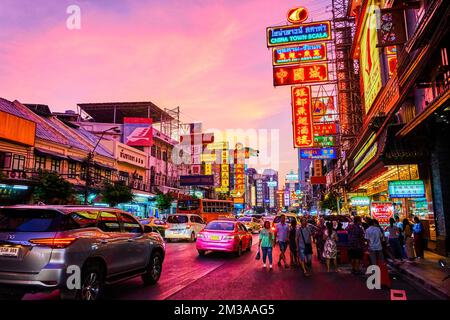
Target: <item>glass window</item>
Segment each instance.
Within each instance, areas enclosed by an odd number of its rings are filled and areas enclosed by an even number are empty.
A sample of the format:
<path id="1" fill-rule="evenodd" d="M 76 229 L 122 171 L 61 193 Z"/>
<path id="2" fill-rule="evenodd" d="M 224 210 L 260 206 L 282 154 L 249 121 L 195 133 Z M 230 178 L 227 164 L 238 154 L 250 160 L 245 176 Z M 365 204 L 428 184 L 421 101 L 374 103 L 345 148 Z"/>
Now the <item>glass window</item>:
<path id="1" fill-rule="evenodd" d="M 35 158 L 35 169 L 38 170 L 40 169 L 43 170 L 45 169 L 46 159 L 46 157 L 44 156 L 40 156 L 36 155 Z"/>
<path id="2" fill-rule="evenodd" d="M 84 181 L 85 179 L 86 181 L 86 176 L 87 166 L 84 164 L 81 165 L 80 175 L 80 179 Z"/>
<path id="3" fill-rule="evenodd" d="M 156 158 L 159 160 L 161 160 L 161 148 L 157 147 L 156 150 Z"/>
<path id="4" fill-rule="evenodd" d="M 99 227 L 102 231 L 107 232 L 119 232 L 121 231 L 119 222 L 117 216 L 115 212 L 101 212 L 100 215 Z"/>
<path id="5" fill-rule="evenodd" d="M 168 217 L 167 222 L 170 223 L 176 224 L 179 223 L 187 223 L 188 221 L 188 216 L 184 215 L 172 215 Z"/>
<path id="6" fill-rule="evenodd" d="M 198 199 L 193 199 L 195 200 L 179 200 L 178 203 L 178 209 L 181 210 L 198 210 L 199 208 L 200 203 Z"/>
<path id="7" fill-rule="evenodd" d="M 85 228 L 96 227 L 97 225 L 97 221 L 98 211 L 77 211 L 79 212 L 74 212 L 70 213 L 70 217 L 68 229 L 74 229 Z"/>
<path id="8" fill-rule="evenodd" d="M 123 231 L 127 233 L 142 233 L 142 230 L 140 225 L 136 219 L 135 219 L 131 216 L 127 214 L 121 213 L 119 213 L 121 221 L 123 227 Z"/>
<path id="9" fill-rule="evenodd" d="M 167 157 L 167 151 L 163 151 L 162 154 L 162 160 L 167 162 L 168 158 Z"/>
<path id="10" fill-rule="evenodd" d="M 151 148 L 151 155 L 152 157 L 156 157 L 156 145 L 152 145 Z"/>
<path id="11" fill-rule="evenodd" d="M 213 230 L 226 231 L 230 231 L 234 230 L 234 223 L 230 222 L 217 222 L 215 221 L 208 223 L 204 230 Z"/>
<path id="12" fill-rule="evenodd" d="M 0 152 L 0 168 L 5 169 L 9 169 L 11 166 L 12 153 Z"/>
<path id="13" fill-rule="evenodd" d="M 69 162 L 68 167 L 68 178 L 75 179 L 77 175 L 76 176 L 77 166 L 76 162 Z"/>
<path id="14" fill-rule="evenodd" d="M 19 155 L 14 155 L 13 158 L 12 165 L 12 169 L 15 170 L 24 170 L 25 162 L 25 156 Z"/>
<path id="15" fill-rule="evenodd" d="M 111 180 L 111 171 L 109 170 L 105 170 L 105 178 L 107 182 L 110 182 Z"/>
<path id="16" fill-rule="evenodd" d="M 51 210 L 15 209 L 0 209 L 0 232 L 49 232 L 58 231 L 61 223 L 61 215 L 59 212 Z"/>
<path id="17" fill-rule="evenodd" d="M 61 160 L 57 159 L 51 159 L 51 171 L 58 172 L 60 172 L 61 166 Z"/>
<path id="18" fill-rule="evenodd" d="M 94 179 L 97 183 L 98 182 L 101 180 L 101 169 L 97 167 L 95 167 L 94 170 Z"/>
<path id="19" fill-rule="evenodd" d="M 198 223 L 197 218 L 196 216 L 191 216 L 190 218 L 190 222 L 194 223 Z"/>

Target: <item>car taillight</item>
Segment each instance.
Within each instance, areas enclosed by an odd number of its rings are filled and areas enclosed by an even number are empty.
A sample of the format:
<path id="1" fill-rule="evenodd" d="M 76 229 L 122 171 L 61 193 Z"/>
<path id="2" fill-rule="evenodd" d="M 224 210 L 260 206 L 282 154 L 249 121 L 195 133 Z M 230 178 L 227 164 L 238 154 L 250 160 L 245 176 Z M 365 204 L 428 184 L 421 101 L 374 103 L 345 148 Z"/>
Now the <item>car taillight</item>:
<path id="1" fill-rule="evenodd" d="M 234 236 L 224 236 L 223 239 L 226 240 L 233 240 L 234 238 Z"/>
<path id="2" fill-rule="evenodd" d="M 166 223 L 164 226 L 165 229 L 168 229 L 169 227 Z"/>
<path id="3" fill-rule="evenodd" d="M 30 243 L 35 244 L 40 246 L 44 246 L 54 248 L 65 248 L 72 244 L 72 243 L 76 241 L 77 238 L 39 238 L 37 239 L 33 239 L 29 240 Z"/>
<path id="4" fill-rule="evenodd" d="M 189 229 L 191 228 L 191 225 L 189 224 L 187 224 L 186 228 Z"/>

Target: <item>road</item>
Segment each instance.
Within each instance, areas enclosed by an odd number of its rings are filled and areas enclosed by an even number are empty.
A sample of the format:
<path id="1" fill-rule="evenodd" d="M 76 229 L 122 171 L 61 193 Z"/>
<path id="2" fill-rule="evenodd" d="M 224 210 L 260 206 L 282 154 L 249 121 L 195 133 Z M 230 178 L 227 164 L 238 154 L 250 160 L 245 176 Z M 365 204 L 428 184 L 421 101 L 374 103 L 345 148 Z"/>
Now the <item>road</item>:
<path id="1" fill-rule="evenodd" d="M 341 266 L 341 273 L 327 273 L 325 268 L 313 257 L 313 275 L 306 279 L 299 270 L 279 268 L 274 262 L 274 271 L 263 270 L 261 261 L 255 261 L 257 235 L 254 235 L 254 245 L 251 253 L 245 253 L 239 258 L 229 254 L 219 253 L 210 253 L 203 257 L 199 257 L 195 248 L 195 243 L 177 242 L 167 244 L 166 258 L 163 267 L 163 273 L 159 282 L 154 286 L 144 287 L 140 278 L 135 278 L 114 286 L 108 287 L 105 292 L 105 299 L 119 300 L 123 299 L 136 300 L 161 300 L 165 299 L 180 300 L 197 300 L 212 299 L 247 300 L 251 299 L 266 300 L 272 299 L 295 300 L 318 299 L 345 300 L 383 300 L 390 299 L 390 289 L 370 290 L 366 288 L 366 278 L 362 276 L 355 276 L 350 273 L 348 266 Z M 391 275 L 393 289 L 405 290 L 408 300 L 421 299 L 437 299 L 425 291 L 414 287 L 394 274 Z M 58 299 L 58 291 L 48 294 L 28 294 L 23 298 L 27 300 L 51 300 Z M 278 249 L 274 250 L 274 258 L 278 257 Z"/>

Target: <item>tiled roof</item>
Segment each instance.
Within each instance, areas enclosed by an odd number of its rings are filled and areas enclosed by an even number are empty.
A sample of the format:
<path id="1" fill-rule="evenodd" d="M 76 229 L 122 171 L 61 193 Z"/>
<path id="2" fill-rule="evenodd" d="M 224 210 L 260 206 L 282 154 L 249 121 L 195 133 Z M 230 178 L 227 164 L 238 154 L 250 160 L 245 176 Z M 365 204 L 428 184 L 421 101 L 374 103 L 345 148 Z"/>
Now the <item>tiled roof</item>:
<path id="1" fill-rule="evenodd" d="M 11 102 L 0 97 L 0 110 L 34 122 L 36 123 L 36 136 L 42 139 L 64 145 L 73 147 L 88 152 L 92 150 L 99 138 L 82 128 L 73 128 L 68 126 L 54 116 L 48 117 L 39 116 L 17 101 Z M 97 153 L 108 157 L 113 157 L 111 153 L 99 145 L 96 150 Z"/>

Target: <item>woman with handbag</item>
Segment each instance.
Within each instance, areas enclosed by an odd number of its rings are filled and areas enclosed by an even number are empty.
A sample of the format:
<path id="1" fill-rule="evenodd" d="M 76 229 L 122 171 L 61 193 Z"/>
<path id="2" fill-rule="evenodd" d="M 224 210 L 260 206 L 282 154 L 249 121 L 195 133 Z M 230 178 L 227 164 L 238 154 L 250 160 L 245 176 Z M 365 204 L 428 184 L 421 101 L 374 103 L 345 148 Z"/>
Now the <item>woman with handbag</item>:
<path id="1" fill-rule="evenodd" d="M 274 234 L 271 230 L 269 221 L 265 221 L 264 226 L 264 228 L 260 231 L 259 238 L 259 248 L 258 253 L 256 257 L 257 260 L 259 260 L 260 252 L 259 250 L 262 250 L 263 256 L 263 268 L 266 268 L 266 261 L 268 256 L 270 270 L 272 270 L 272 261 L 273 259 L 272 254 L 272 250 L 274 242 L 274 238 L 275 238 Z"/>
<path id="2" fill-rule="evenodd" d="M 298 245 L 298 254 L 300 266 L 301 266 L 305 276 L 311 275 L 307 268 L 311 268 L 312 252 L 313 254 L 312 245 L 312 237 L 313 233 L 307 224 L 307 220 L 303 217 L 301 220 L 301 226 L 297 229 L 296 234 L 296 242 Z"/>
<path id="3" fill-rule="evenodd" d="M 332 260 L 336 272 L 338 272 L 339 271 L 337 265 L 337 245 L 336 243 L 338 239 L 336 231 L 333 229 L 333 225 L 331 223 L 327 223 L 326 226 L 327 229 L 324 233 L 324 238 L 325 242 L 323 256 L 326 260 L 327 272 L 330 272 L 330 266 Z"/>

